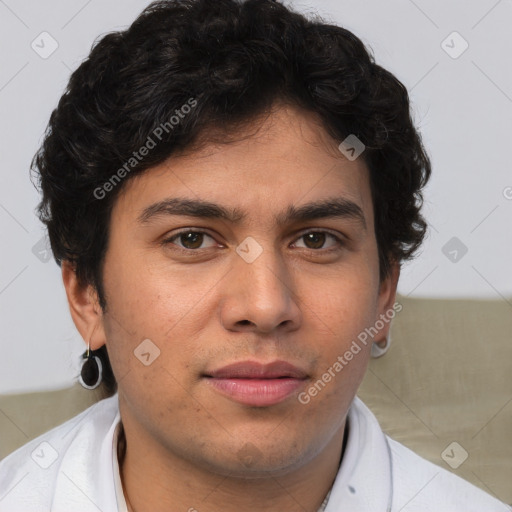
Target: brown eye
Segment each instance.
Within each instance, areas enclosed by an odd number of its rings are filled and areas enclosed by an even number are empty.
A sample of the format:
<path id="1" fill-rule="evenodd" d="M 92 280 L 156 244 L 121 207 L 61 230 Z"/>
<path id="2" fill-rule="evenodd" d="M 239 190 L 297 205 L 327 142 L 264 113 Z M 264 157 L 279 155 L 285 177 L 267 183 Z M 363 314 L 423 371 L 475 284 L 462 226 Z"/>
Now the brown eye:
<path id="1" fill-rule="evenodd" d="M 316 250 L 320 249 L 330 249 L 336 246 L 336 245 L 341 246 L 343 241 L 334 235 L 327 232 L 319 231 L 314 231 L 303 234 L 298 240 L 304 240 L 305 248 L 310 249 Z M 335 243 L 330 246 L 325 248 L 324 245 L 329 238 L 333 239 Z"/>
<path id="2" fill-rule="evenodd" d="M 304 239 L 308 248 L 319 249 L 324 245 L 326 236 L 325 233 L 309 233 L 305 235 L 304 234 Z"/>
<path id="3" fill-rule="evenodd" d="M 179 235 L 179 238 L 185 248 L 192 249 L 196 249 L 200 247 L 203 241 L 203 234 L 195 232 L 190 232 L 183 234 Z"/>
<path id="4" fill-rule="evenodd" d="M 210 238 L 213 242 L 213 238 L 204 232 L 198 231 L 186 230 L 188 231 L 183 231 L 163 241 L 163 245 L 176 245 L 180 249 L 186 250 L 190 250 L 190 251 L 209 247 L 201 247 L 205 241 L 205 238 Z M 212 247 L 214 244 L 209 246 Z"/>

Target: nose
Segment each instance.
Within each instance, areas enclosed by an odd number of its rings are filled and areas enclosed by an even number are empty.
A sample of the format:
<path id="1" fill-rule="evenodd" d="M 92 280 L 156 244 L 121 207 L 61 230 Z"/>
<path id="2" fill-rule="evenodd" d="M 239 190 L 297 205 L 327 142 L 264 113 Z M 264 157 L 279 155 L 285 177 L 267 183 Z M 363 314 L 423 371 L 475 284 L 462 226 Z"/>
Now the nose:
<path id="1" fill-rule="evenodd" d="M 293 279 L 281 256 L 269 249 L 264 249 L 260 255 L 253 261 L 249 262 L 235 254 L 232 270 L 228 274 L 224 282 L 223 297 L 221 301 L 221 312 L 222 324 L 227 330 L 238 331 L 281 334 L 295 330 L 299 327 L 301 319 L 301 311 L 299 307 Z"/>

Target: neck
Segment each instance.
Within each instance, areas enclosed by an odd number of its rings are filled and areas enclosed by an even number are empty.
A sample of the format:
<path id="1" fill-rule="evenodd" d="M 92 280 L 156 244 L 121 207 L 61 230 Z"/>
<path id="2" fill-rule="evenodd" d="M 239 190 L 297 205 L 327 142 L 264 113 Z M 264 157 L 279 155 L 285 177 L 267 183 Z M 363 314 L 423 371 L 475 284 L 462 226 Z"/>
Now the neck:
<path id="1" fill-rule="evenodd" d="M 330 491 L 341 464 L 347 440 L 348 424 L 345 422 L 339 436 L 334 436 L 333 440 L 325 448 L 323 456 L 297 471 L 284 475 L 265 478 L 252 479 L 223 476 L 189 467 L 184 467 L 183 461 L 175 460 L 173 464 L 162 467 L 153 456 L 153 450 L 147 450 L 139 454 L 136 445 L 132 451 L 126 437 L 124 426 L 121 424 L 118 441 L 118 455 L 119 467 L 124 494 L 129 512 L 156 512 L 172 510 L 181 510 L 191 512 L 236 511 L 259 512 L 269 510 L 286 510 L 290 512 L 316 512 L 320 510 L 326 497 Z M 162 453 L 160 448 L 157 452 Z"/>

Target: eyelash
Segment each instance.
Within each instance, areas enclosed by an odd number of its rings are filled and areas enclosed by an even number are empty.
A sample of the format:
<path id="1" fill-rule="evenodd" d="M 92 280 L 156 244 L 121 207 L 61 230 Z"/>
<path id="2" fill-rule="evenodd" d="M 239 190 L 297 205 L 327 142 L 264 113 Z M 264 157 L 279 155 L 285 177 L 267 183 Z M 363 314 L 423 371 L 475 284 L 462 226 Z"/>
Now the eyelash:
<path id="1" fill-rule="evenodd" d="M 345 244 L 342 238 L 326 230 L 316 230 L 312 229 L 302 233 L 295 239 L 298 240 L 311 233 L 318 234 L 325 234 L 333 238 L 336 242 L 336 246 L 326 249 L 314 249 L 304 248 L 307 250 L 314 253 L 331 253 L 329 252 L 340 250 Z M 169 244 L 176 245 L 172 242 L 183 234 L 193 233 L 203 234 L 213 239 L 215 238 L 206 232 L 207 231 L 192 229 L 188 228 L 178 232 L 160 242 L 164 246 L 168 246 Z M 206 249 L 188 249 L 176 246 L 176 250 L 183 253 L 198 253 Z"/>

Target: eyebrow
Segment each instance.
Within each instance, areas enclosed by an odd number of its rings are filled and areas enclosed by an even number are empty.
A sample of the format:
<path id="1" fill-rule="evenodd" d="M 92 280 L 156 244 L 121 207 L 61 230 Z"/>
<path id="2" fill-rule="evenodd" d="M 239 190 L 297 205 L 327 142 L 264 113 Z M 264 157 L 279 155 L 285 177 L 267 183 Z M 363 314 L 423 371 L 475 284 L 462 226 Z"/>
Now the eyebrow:
<path id="1" fill-rule="evenodd" d="M 138 218 L 138 223 L 145 224 L 158 217 L 170 215 L 179 216 L 188 216 L 206 219 L 222 219 L 237 225 L 247 218 L 247 213 L 238 208 L 227 208 L 208 201 L 184 198 L 167 198 L 145 208 Z M 298 207 L 291 205 L 283 212 L 275 216 L 274 220 L 277 225 L 282 225 L 319 219 L 340 218 L 356 219 L 366 231 L 366 221 L 361 207 L 351 200 L 337 197 L 308 203 Z"/>

